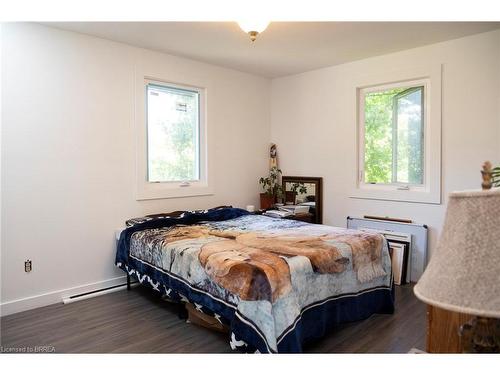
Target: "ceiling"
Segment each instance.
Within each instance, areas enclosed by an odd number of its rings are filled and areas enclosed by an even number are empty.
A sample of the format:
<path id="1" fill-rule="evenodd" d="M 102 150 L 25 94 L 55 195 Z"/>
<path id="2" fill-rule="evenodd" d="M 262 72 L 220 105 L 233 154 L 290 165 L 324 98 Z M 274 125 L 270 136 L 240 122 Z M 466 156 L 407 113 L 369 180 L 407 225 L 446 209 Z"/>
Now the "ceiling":
<path id="1" fill-rule="evenodd" d="M 324 67 L 430 44 L 500 28 L 500 22 L 306 22 L 272 22 L 253 44 L 235 22 L 58 22 L 45 24 L 50 26 L 78 32 L 189 58 L 271 78 L 293 74 Z"/>

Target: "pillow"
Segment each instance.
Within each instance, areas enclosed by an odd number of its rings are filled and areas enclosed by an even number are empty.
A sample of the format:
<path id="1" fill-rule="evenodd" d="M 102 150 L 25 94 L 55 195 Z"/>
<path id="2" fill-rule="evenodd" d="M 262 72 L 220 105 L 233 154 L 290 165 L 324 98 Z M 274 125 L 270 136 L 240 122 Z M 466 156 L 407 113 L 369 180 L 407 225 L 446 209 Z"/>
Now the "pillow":
<path id="1" fill-rule="evenodd" d="M 153 214 L 135 218 L 128 219 L 125 223 L 127 227 L 134 226 L 134 225 L 143 223 L 154 219 L 158 219 L 170 217 L 176 218 L 187 212 L 191 212 L 195 213 L 197 212 L 201 213 L 219 209 L 226 208 L 232 208 L 232 206 L 219 206 L 206 210 L 183 211 L 175 211 L 167 213 Z"/>

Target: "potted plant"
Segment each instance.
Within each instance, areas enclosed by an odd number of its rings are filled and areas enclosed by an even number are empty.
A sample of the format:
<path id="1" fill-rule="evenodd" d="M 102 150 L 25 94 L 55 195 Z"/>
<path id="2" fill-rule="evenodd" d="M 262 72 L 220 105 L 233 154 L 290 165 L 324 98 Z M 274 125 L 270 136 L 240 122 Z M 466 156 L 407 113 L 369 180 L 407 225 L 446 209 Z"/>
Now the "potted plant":
<path id="1" fill-rule="evenodd" d="M 302 194 L 306 194 L 307 192 L 307 187 L 303 184 L 305 183 L 293 183 L 290 191 L 286 191 L 285 193 L 286 197 L 285 198 L 286 202 L 292 202 L 292 204 L 296 204 L 296 197 L 298 193 Z"/>
<path id="2" fill-rule="evenodd" d="M 280 183 L 281 170 L 276 167 L 272 167 L 268 177 L 260 177 L 259 183 L 264 191 L 264 192 L 260 194 L 260 205 L 263 210 L 271 208 L 283 195 L 283 191 L 282 187 Z"/>
<path id="3" fill-rule="evenodd" d="M 492 169 L 492 183 L 494 187 L 500 187 L 500 166 L 499 166 Z"/>

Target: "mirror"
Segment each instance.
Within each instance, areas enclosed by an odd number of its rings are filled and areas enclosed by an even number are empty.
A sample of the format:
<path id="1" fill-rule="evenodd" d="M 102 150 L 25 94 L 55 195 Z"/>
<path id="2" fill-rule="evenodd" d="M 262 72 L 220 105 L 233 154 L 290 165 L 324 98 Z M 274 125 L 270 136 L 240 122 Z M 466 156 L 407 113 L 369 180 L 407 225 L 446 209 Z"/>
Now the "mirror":
<path id="1" fill-rule="evenodd" d="M 322 178 L 319 177 L 282 176 L 282 184 L 285 190 L 284 199 L 284 205 L 292 205 L 309 206 L 309 214 L 312 214 L 311 221 L 313 223 L 322 224 Z"/>

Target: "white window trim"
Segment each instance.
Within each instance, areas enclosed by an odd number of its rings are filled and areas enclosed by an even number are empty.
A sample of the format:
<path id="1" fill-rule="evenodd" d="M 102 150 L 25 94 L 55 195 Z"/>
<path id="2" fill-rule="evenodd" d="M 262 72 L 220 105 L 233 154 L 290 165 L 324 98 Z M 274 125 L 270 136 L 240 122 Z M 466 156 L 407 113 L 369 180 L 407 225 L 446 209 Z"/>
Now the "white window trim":
<path id="1" fill-rule="evenodd" d="M 208 149 L 207 93 L 207 86 L 205 82 L 183 79 L 181 84 L 180 79 L 174 80 L 159 72 L 154 72 L 137 69 L 135 83 L 135 119 L 136 159 L 136 200 L 147 200 L 212 195 L 214 191 L 213 182 L 211 176 L 210 159 Z M 146 97 L 146 87 L 148 83 L 163 85 L 176 88 L 198 91 L 200 95 L 199 100 L 199 119 L 200 123 L 199 136 L 199 157 L 200 176 L 199 180 L 182 182 L 177 181 L 171 182 L 148 182 L 147 128 Z"/>
<path id="2" fill-rule="evenodd" d="M 437 204 L 441 204 L 441 78 L 441 64 L 430 67 L 421 67 L 402 71 L 384 72 L 360 79 L 356 84 L 353 91 L 353 96 L 356 101 L 356 171 L 350 196 L 352 198 L 398 201 Z M 401 86 L 418 86 L 424 86 L 424 109 L 425 113 L 424 126 L 424 185 L 388 184 L 373 184 L 365 183 L 363 174 L 364 162 L 364 102 L 362 94 L 371 91 L 388 89 Z"/>
<path id="3" fill-rule="evenodd" d="M 430 145 L 428 144 L 427 129 L 430 124 L 430 112 L 427 108 L 429 105 L 429 94 L 428 96 L 429 82 L 428 78 L 419 80 L 408 81 L 390 84 L 381 85 L 365 88 L 358 88 L 358 112 L 359 119 L 358 123 L 359 129 L 359 145 L 358 149 L 359 155 L 358 159 L 359 185 L 361 189 L 374 189 L 385 190 L 395 188 L 399 190 L 425 191 L 427 182 L 429 179 L 429 170 L 430 164 L 426 157 L 426 151 Z M 400 88 L 403 87 L 407 88 L 418 87 L 424 87 L 424 112 L 425 116 L 424 121 L 424 169 L 423 184 L 383 183 L 372 184 L 364 182 L 364 169 L 365 149 L 364 145 L 365 135 L 365 116 L 365 104 L 364 95 L 373 92 L 386 91 L 395 88 Z"/>

